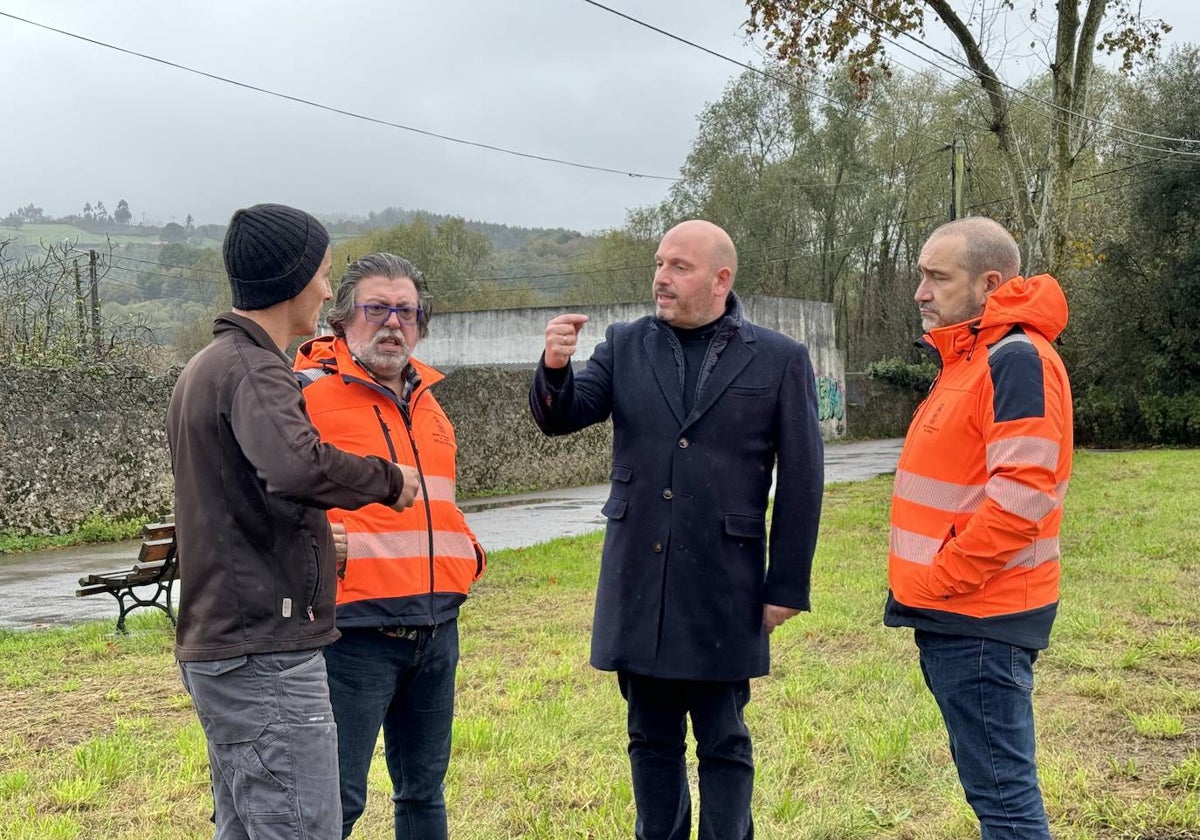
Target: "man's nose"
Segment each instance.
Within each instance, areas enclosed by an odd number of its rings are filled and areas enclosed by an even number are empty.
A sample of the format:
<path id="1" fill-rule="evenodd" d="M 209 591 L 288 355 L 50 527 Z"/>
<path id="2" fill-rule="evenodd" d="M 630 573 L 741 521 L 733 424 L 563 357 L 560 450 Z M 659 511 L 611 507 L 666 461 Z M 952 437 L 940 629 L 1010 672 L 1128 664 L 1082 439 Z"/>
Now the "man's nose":
<path id="1" fill-rule="evenodd" d="M 397 325 L 402 327 L 403 323 L 400 317 L 400 312 L 392 308 L 388 313 L 383 323 L 386 327 L 394 317 Z"/>

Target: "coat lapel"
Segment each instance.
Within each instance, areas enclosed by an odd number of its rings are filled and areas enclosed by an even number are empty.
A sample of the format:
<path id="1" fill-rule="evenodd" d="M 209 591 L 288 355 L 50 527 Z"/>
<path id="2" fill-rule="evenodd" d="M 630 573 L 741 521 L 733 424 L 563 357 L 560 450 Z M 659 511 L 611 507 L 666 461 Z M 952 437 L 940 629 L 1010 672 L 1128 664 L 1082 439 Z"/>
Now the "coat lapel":
<path id="1" fill-rule="evenodd" d="M 644 348 L 659 386 L 677 422 L 682 425 L 685 419 L 682 389 L 680 384 L 678 364 L 674 353 L 669 343 L 661 332 L 661 328 L 651 328 L 646 333 L 643 339 Z"/>
<path id="2" fill-rule="evenodd" d="M 750 362 L 754 357 L 754 350 L 743 340 L 740 329 L 731 339 L 720 355 L 715 367 L 702 387 L 697 400 L 687 420 L 689 425 L 697 420 L 712 407 L 724 391 Z"/>

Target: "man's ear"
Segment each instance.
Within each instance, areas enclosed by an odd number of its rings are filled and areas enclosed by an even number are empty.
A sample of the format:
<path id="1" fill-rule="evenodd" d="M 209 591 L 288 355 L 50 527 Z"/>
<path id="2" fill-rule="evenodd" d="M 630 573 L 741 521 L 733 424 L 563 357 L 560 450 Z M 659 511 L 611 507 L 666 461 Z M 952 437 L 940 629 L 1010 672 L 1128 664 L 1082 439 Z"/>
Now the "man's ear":
<path id="1" fill-rule="evenodd" d="M 1001 272 L 994 270 L 985 273 L 985 285 L 984 292 L 985 296 L 992 294 L 1007 280 Z"/>
<path id="2" fill-rule="evenodd" d="M 731 267 L 725 266 L 716 271 L 716 281 L 714 285 L 714 292 L 718 293 L 721 298 L 725 297 L 731 289 L 733 280 L 733 273 Z"/>

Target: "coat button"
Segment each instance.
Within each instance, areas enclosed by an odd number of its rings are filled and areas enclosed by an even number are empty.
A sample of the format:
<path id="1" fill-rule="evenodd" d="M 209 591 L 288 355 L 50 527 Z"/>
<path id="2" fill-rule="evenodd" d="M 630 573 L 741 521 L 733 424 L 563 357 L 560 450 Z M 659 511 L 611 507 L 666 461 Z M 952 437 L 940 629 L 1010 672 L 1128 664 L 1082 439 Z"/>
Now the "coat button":
<path id="1" fill-rule="evenodd" d="M 661 553 L 663 550 L 663 546 L 661 542 L 656 542 L 653 546 L 653 551 L 656 553 Z"/>
<path id="2" fill-rule="evenodd" d="M 686 437 L 679 438 L 678 444 L 679 448 L 687 448 L 690 444 Z"/>
<path id="3" fill-rule="evenodd" d="M 662 496 L 664 499 L 669 500 L 673 498 L 673 491 L 669 488 L 665 488 L 662 492 Z"/>

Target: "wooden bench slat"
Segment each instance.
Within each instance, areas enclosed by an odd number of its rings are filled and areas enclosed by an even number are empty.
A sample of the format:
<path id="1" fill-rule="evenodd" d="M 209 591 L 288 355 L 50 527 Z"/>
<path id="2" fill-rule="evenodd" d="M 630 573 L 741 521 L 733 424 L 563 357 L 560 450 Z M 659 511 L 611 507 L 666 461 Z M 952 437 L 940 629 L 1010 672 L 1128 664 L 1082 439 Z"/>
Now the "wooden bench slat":
<path id="1" fill-rule="evenodd" d="M 79 597 L 88 596 L 101 593 L 108 591 L 108 587 L 101 585 L 80 586 L 81 587 L 76 590 L 76 596 Z"/>
<path id="2" fill-rule="evenodd" d="M 144 578 L 155 579 L 160 576 L 162 567 L 168 562 L 168 557 L 146 562 L 136 562 L 129 568 L 88 574 L 79 579 L 80 585 L 117 584 L 126 580 L 135 580 Z"/>
<path id="3" fill-rule="evenodd" d="M 143 530 L 143 536 L 145 540 L 155 540 L 173 537 L 175 527 L 173 522 L 148 523 Z"/>
<path id="4" fill-rule="evenodd" d="M 165 560 L 174 550 L 174 536 L 164 538 L 148 539 L 142 543 L 137 562 L 142 563 Z"/>

